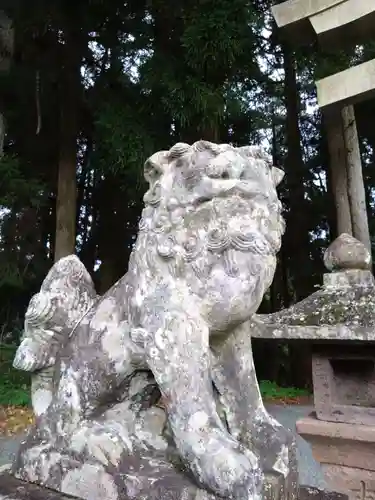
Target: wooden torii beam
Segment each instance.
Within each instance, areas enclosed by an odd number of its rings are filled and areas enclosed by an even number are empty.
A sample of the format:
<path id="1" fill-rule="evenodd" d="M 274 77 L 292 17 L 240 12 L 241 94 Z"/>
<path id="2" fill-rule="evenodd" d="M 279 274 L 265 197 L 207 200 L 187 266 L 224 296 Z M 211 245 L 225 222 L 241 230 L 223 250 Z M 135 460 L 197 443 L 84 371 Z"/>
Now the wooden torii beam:
<path id="1" fill-rule="evenodd" d="M 375 97 L 375 59 L 366 62 L 332 75 L 316 81 L 318 101 L 320 107 L 323 111 L 336 108 L 341 108 L 347 105 L 358 103 Z"/>
<path id="2" fill-rule="evenodd" d="M 318 37 L 319 43 L 340 48 L 344 46 L 362 42 L 375 35 L 375 8 L 373 0 L 289 0 L 272 7 L 272 13 L 278 27 L 282 29 L 291 41 L 298 44 L 309 42 L 314 38 Z"/>
<path id="3" fill-rule="evenodd" d="M 375 59 L 317 81 L 318 103 L 324 115 L 327 131 L 331 162 L 332 181 L 337 215 L 337 232 L 351 234 L 371 250 L 371 242 L 369 234 L 366 201 L 356 123 L 353 104 L 375 96 Z M 375 39 L 375 0 L 288 0 L 273 7 L 272 12 L 278 26 L 282 32 L 291 42 L 299 45 L 308 43 L 315 39 L 322 45 L 338 50 L 346 46 L 353 46 L 371 38 Z"/>

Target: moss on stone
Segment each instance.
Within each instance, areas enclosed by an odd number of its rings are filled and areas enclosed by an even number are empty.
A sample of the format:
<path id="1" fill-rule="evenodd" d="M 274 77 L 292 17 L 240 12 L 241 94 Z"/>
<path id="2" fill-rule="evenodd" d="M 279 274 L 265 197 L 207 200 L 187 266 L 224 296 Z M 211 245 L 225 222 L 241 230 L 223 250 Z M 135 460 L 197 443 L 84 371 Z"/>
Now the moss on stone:
<path id="1" fill-rule="evenodd" d="M 375 326 L 375 296 L 373 287 L 352 287 L 344 289 L 321 289 L 297 304 L 289 308 L 267 316 L 266 323 L 296 326 L 318 326 L 344 324 L 348 326 L 365 326 L 363 327 Z"/>

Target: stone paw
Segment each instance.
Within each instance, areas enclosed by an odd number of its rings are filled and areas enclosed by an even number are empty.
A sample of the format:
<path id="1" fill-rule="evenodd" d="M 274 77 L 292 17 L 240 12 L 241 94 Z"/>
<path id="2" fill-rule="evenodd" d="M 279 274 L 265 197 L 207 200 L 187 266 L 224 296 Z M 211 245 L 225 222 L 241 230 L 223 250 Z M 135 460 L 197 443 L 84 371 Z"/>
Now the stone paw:
<path id="1" fill-rule="evenodd" d="M 131 440 L 117 430 L 103 424 L 98 427 L 98 425 L 91 427 L 83 427 L 72 436 L 71 441 L 71 448 L 75 451 L 79 453 L 83 452 L 95 458 L 100 463 L 105 466 L 111 465 L 118 466 L 123 454 L 131 452 Z"/>
<path id="2" fill-rule="evenodd" d="M 262 481 L 262 472 L 246 454 L 236 450 L 226 450 L 221 456 L 215 457 L 213 464 L 220 479 L 219 487 L 221 491 L 234 500 L 261 500 L 260 492 Z"/>
<path id="3" fill-rule="evenodd" d="M 244 449 L 235 441 L 222 435 L 222 439 L 212 437 L 205 442 L 205 451 L 196 455 L 194 466 L 195 472 L 200 481 L 210 490 L 216 494 L 234 500 L 261 500 L 261 493 L 263 482 L 263 474 L 256 456 L 249 450 Z"/>

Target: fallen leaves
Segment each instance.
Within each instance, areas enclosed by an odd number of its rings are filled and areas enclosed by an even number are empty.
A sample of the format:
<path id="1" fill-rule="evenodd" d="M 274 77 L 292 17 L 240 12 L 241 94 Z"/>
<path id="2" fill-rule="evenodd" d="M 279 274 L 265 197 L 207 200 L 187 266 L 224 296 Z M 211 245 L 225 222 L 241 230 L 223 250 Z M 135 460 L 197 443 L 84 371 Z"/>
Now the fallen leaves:
<path id="1" fill-rule="evenodd" d="M 300 395 L 302 396 L 287 397 L 289 396 L 281 397 L 276 396 L 274 397 L 263 397 L 263 399 L 264 403 L 282 405 L 297 405 L 312 406 L 313 404 L 313 400 L 312 396 L 308 395 Z"/>
<path id="2" fill-rule="evenodd" d="M 34 417 L 32 409 L 27 407 L 21 406 L 7 406 L 5 407 L 0 407 L 0 436 L 10 436 L 22 433 L 31 425 L 34 423 Z"/>

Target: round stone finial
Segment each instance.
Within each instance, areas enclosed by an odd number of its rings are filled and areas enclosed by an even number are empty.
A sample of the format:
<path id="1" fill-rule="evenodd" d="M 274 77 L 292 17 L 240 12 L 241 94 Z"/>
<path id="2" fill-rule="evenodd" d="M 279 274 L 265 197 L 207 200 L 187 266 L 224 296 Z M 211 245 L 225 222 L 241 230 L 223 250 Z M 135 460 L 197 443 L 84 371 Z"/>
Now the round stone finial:
<path id="1" fill-rule="evenodd" d="M 337 239 L 333 241 L 324 254 L 324 264 L 329 271 L 350 270 L 371 270 L 372 265 L 371 262 L 371 255 L 367 248 L 358 240 L 352 236 L 346 233 L 342 233 Z"/>

